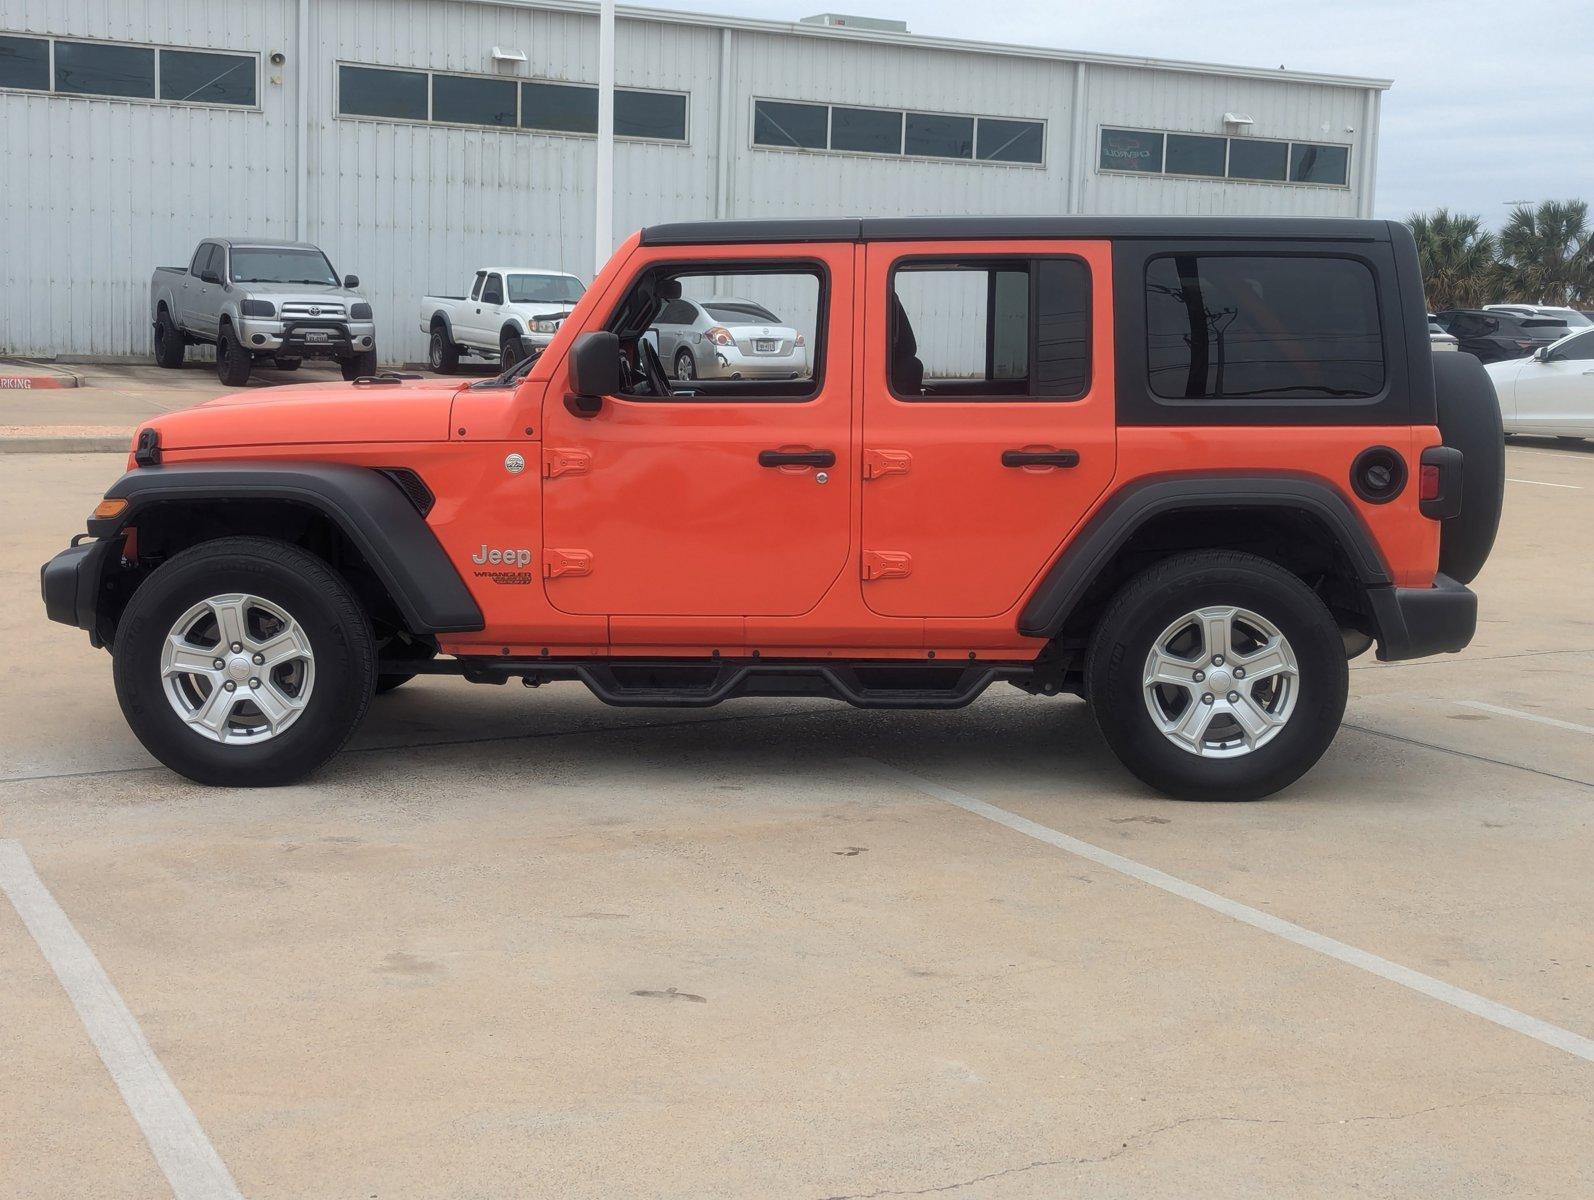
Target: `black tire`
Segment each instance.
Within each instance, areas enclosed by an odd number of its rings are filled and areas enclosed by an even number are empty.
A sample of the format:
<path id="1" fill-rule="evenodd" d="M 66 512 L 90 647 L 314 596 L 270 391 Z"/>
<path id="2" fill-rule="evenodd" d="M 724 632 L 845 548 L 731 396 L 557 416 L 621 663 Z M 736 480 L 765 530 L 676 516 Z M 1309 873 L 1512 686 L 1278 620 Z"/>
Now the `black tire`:
<path id="1" fill-rule="evenodd" d="M 377 369 L 377 358 L 375 350 L 369 350 L 357 354 L 350 358 L 340 359 L 339 362 L 342 378 L 347 381 L 353 381 L 359 378 L 376 375 Z"/>
<path id="2" fill-rule="evenodd" d="M 406 661 L 423 662 L 431 660 L 436 654 L 435 646 L 422 642 L 406 642 L 395 638 L 378 649 L 378 661 Z M 417 672 L 382 672 L 377 677 L 376 694 L 382 694 L 392 691 L 416 677 Z"/>
<path id="3" fill-rule="evenodd" d="M 695 380 L 697 376 L 695 362 L 690 350 L 683 348 L 677 352 L 674 362 L 675 373 L 674 377 L 678 380 Z"/>
<path id="4" fill-rule="evenodd" d="M 1316 763 L 1338 732 L 1346 701 L 1348 672 L 1342 635 L 1321 599 L 1298 578 L 1256 555 L 1227 551 L 1201 551 L 1175 555 L 1157 563 L 1127 583 L 1111 602 L 1093 634 L 1085 666 L 1086 695 L 1103 735 L 1123 765 L 1148 785 L 1179 800 L 1246 801 L 1263 798 L 1293 783 Z M 1154 642 L 1179 617 L 1217 604 L 1247 609 L 1272 624 L 1289 641 L 1299 672 L 1294 709 L 1276 734 L 1248 753 L 1233 757 L 1203 757 L 1173 744 L 1153 720 L 1145 699 L 1144 669 Z"/>
<path id="5" fill-rule="evenodd" d="M 459 349 L 452 339 L 445 325 L 439 322 L 431 327 L 428 355 L 428 363 L 431 370 L 441 374 L 452 374 L 457 370 L 459 362 Z"/>
<path id="6" fill-rule="evenodd" d="M 1505 475 L 1504 434 L 1497 396 L 1490 377 L 1476 358 L 1460 354 L 1433 355 L 1439 426 L 1444 444 L 1462 451 L 1462 502 L 1460 514 L 1442 523 L 1439 570 L 1462 584 L 1470 583 L 1481 571 L 1495 541 L 1503 505 Z"/>
<path id="7" fill-rule="evenodd" d="M 299 369 L 302 363 L 302 359 L 294 358 L 281 358 L 274 360 L 274 365 L 276 369 L 284 371 L 291 371 Z"/>
<path id="8" fill-rule="evenodd" d="M 510 369 L 524 357 L 519 334 L 508 329 L 501 331 L 499 347 L 500 358 L 499 363 L 501 372 Z"/>
<path id="9" fill-rule="evenodd" d="M 155 321 L 154 345 L 155 360 L 159 367 L 167 369 L 180 369 L 184 364 L 186 348 L 181 334 L 165 309 L 161 309 Z"/>
<path id="10" fill-rule="evenodd" d="M 231 325 L 225 323 L 221 328 L 216 350 L 216 363 L 218 378 L 225 386 L 240 387 L 247 385 L 252 369 L 252 357 L 239 341 Z"/>
<path id="11" fill-rule="evenodd" d="M 244 787 L 281 785 L 304 778 L 328 761 L 345 743 L 367 711 L 376 683 L 375 647 L 368 617 L 347 583 L 321 559 L 299 547 L 270 538 L 236 537 L 205 542 L 177 554 L 153 573 L 133 594 L 115 634 L 113 676 L 124 716 L 143 745 L 167 767 L 201 784 Z M 211 596 L 250 593 L 282 608 L 304 631 L 315 657 L 313 685 L 302 713 L 274 737 L 250 744 L 225 744 L 193 731 L 176 712 L 163 689 L 161 651 L 172 628 L 189 608 Z"/>

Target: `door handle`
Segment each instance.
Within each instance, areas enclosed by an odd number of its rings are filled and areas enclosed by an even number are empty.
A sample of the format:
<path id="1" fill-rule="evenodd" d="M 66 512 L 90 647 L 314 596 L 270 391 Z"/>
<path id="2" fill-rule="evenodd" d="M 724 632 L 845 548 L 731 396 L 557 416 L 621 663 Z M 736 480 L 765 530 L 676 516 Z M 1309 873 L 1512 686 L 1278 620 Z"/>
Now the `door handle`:
<path id="1" fill-rule="evenodd" d="M 1037 466 L 1070 468 L 1079 464 L 1079 454 L 1075 450 L 1029 450 L 1009 449 L 1002 452 L 1001 459 L 1003 467 L 1018 468 Z"/>
<path id="2" fill-rule="evenodd" d="M 833 450 L 809 450 L 797 451 L 763 450 L 758 453 L 758 462 L 761 467 L 803 466 L 829 468 L 835 466 L 836 456 Z"/>

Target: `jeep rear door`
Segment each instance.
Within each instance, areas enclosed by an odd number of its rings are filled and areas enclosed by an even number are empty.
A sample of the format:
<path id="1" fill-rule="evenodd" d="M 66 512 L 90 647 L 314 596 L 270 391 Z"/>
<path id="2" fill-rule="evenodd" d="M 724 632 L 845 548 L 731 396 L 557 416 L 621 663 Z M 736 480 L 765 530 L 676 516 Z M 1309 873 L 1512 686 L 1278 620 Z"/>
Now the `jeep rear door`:
<path id="1" fill-rule="evenodd" d="M 783 378 L 731 378 L 728 367 L 716 378 L 669 380 L 666 395 L 639 379 L 603 401 L 595 416 L 580 417 L 564 401 L 562 365 L 544 407 L 543 492 L 544 580 L 549 603 L 568 614 L 609 614 L 614 642 L 656 642 L 658 629 L 687 628 L 680 620 L 649 624 L 648 618 L 691 618 L 693 644 L 730 645 L 748 616 L 793 616 L 808 612 L 848 569 L 850 521 L 857 472 L 852 444 L 854 243 L 653 248 L 638 251 L 599 302 L 599 327 L 616 332 L 629 359 L 679 292 L 689 300 L 730 295 L 758 302 L 803 331 L 811 352 L 812 371 Z"/>
<path id="2" fill-rule="evenodd" d="M 1107 242 L 873 242 L 866 249 L 863 377 L 862 589 L 869 609 L 886 616 L 991 617 L 1013 610 L 1108 486 L 1115 468 L 1110 248 Z"/>

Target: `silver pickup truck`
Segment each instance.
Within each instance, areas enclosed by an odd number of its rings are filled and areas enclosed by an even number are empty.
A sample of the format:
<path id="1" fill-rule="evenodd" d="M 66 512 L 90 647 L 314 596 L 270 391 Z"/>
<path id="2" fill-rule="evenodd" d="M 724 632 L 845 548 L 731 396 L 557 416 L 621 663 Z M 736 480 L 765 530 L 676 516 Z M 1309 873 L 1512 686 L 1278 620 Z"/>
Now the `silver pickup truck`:
<path id="1" fill-rule="evenodd" d="M 312 244 L 265 239 L 209 238 L 200 242 L 188 267 L 158 267 L 151 278 L 150 303 L 156 362 L 167 369 L 182 366 L 186 345 L 199 343 L 215 345 L 218 377 L 230 387 L 246 384 L 255 361 L 272 361 L 279 369 L 295 369 L 307 357 L 336 358 L 347 381 L 376 373 L 375 332 L 371 305 L 355 292 L 359 279 L 351 274 L 341 281 L 324 253 Z"/>

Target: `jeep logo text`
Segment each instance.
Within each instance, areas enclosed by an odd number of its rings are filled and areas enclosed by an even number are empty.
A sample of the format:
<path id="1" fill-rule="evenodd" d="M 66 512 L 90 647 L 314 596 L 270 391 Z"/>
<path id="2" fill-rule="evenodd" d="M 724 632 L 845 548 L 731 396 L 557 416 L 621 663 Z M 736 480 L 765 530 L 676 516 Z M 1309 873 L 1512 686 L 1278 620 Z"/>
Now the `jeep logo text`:
<path id="1" fill-rule="evenodd" d="M 498 564 L 511 565 L 522 568 L 528 566 L 532 560 L 532 551 L 512 548 L 500 549 L 489 549 L 484 543 L 478 553 L 472 556 L 472 562 L 479 564 Z"/>

